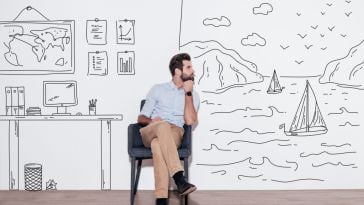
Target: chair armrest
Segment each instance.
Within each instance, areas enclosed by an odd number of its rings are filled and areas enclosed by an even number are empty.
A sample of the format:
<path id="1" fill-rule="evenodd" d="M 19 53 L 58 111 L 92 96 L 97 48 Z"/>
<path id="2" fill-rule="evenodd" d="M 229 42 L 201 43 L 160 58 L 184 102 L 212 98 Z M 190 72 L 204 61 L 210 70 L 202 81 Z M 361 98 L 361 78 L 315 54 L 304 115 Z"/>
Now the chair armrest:
<path id="1" fill-rule="evenodd" d="M 129 124 L 128 129 L 128 152 L 130 156 L 131 152 L 131 151 L 134 146 L 135 148 L 135 145 L 142 145 L 140 133 L 139 131 L 142 126 L 140 124 L 136 123 L 132 124 Z"/>
<path id="2" fill-rule="evenodd" d="M 192 148 L 192 126 L 188 125 L 184 125 L 184 132 L 183 139 L 181 144 L 181 148 L 187 148 L 187 149 L 191 154 Z"/>

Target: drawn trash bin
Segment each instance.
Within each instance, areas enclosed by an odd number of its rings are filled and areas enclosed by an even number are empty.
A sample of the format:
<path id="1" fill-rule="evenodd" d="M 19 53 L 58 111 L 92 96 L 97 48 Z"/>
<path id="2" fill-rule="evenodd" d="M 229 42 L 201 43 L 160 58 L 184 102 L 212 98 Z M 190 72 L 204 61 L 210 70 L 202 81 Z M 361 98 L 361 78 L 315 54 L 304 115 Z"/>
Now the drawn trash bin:
<path id="1" fill-rule="evenodd" d="M 28 191 L 41 191 L 42 189 L 42 166 L 41 164 L 33 163 L 29 163 L 24 165 L 24 170 L 25 186 L 25 190 Z"/>

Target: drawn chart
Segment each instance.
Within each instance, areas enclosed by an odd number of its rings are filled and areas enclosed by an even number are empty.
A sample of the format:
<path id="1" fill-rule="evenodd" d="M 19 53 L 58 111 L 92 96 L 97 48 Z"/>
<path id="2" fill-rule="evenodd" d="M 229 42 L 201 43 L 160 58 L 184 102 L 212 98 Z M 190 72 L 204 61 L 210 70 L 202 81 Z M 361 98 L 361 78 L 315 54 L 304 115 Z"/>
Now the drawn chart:
<path id="1" fill-rule="evenodd" d="M 118 20 L 116 23 L 116 30 L 117 40 L 117 44 L 135 44 L 135 20 L 123 19 L 125 20 Z"/>
<path id="2" fill-rule="evenodd" d="M 126 51 L 122 52 L 118 52 L 117 55 L 117 71 L 118 75 L 135 75 L 135 52 L 133 51 Z"/>

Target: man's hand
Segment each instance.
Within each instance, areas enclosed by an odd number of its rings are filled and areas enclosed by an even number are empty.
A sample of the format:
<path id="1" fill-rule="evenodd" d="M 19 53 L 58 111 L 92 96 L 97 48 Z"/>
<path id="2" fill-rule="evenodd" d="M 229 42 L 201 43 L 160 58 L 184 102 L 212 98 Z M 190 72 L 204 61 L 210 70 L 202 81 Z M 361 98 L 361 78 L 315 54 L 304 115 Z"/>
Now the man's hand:
<path id="1" fill-rule="evenodd" d="M 162 121 L 162 118 L 158 117 L 156 117 L 152 119 L 151 123 Z"/>
<path id="2" fill-rule="evenodd" d="M 193 89 L 194 81 L 190 80 L 186 81 L 183 83 L 183 88 L 185 92 L 191 92 Z"/>

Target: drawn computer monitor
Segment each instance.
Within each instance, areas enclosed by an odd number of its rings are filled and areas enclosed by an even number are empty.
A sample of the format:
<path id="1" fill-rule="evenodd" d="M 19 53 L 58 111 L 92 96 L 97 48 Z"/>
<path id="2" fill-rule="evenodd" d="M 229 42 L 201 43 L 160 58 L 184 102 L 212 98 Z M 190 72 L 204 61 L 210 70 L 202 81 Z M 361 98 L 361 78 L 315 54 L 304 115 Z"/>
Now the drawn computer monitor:
<path id="1" fill-rule="evenodd" d="M 77 93 L 77 82 L 75 81 L 44 81 L 43 84 L 43 103 L 45 107 L 57 107 L 57 112 L 52 114 L 55 115 L 70 115 L 70 113 L 67 113 L 67 107 L 72 106 L 74 106 L 78 104 Z"/>

